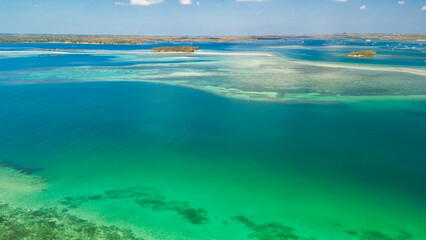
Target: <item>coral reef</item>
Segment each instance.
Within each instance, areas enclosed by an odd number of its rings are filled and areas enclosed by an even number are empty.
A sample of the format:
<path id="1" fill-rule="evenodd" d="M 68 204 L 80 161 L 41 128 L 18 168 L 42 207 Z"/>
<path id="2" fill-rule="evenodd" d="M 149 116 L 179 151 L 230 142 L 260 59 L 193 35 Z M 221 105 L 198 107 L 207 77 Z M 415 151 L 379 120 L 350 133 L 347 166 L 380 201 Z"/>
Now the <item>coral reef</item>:
<path id="1" fill-rule="evenodd" d="M 357 236 L 359 240 L 408 240 L 412 238 L 412 236 L 410 233 L 403 231 L 399 231 L 399 235 L 395 237 L 391 237 L 388 235 L 384 233 L 377 231 L 366 231 L 359 233 L 355 231 L 351 230 L 345 232 L 351 235 L 356 236 Z"/>
<path id="2" fill-rule="evenodd" d="M 70 214 L 64 212 L 60 212 L 56 209 L 52 208 L 51 209 L 27 210 L 20 208 L 13 208 L 6 204 L 0 204 L 0 239 L 5 240 L 51 240 L 55 239 L 60 240 L 89 239 L 126 240 L 133 240 L 142 239 L 135 236 L 130 229 L 121 229 L 115 226 L 100 226 Z"/>
<path id="3" fill-rule="evenodd" d="M 234 220 L 243 224 L 253 232 L 248 236 L 251 238 L 256 238 L 260 240 L 296 240 L 300 238 L 293 233 L 294 229 L 290 227 L 285 226 L 280 223 L 272 223 L 258 224 L 244 216 L 239 215 L 232 218 L 235 219 Z"/>
<path id="4" fill-rule="evenodd" d="M 17 194 L 22 194 L 36 192 L 45 191 L 47 187 L 47 179 L 34 175 L 32 176 L 33 170 L 19 168 L 17 166 L 5 163 L 1 163 L 0 166 L 0 192 L 4 191 L 7 192 Z"/>
<path id="5" fill-rule="evenodd" d="M 7 167 L 12 169 L 20 173 L 22 173 L 28 175 L 32 175 L 34 172 L 42 170 L 39 168 L 35 169 L 23 168 L 16 164 L 14 164 L 7 162 L 2 162 L 1 164 L 0 162 L 0 167 Z"/>
<path id="6" fill-rule="evenodd" d="M 207 211 L 205 209 L 192 207 L 189 202 L 181 201 L 172 201 L 168 200 L 163 196 L 147 188 L 130 188 L 128 189 L 123 189 L 107 191 L 103 194 L 89 196 L 75 197 L 77 198 L 70 197 L 64 198 L 60 203 L 70 208 L 75 208 L 88 201 L 102 201 L 110 199 L 121 199 L 132 200 L 141 207 L 150 209 L 154 211 L 169 211 L 174 212 L 183 219 L 193 224 L 205 224 L 209 220 Z"/>

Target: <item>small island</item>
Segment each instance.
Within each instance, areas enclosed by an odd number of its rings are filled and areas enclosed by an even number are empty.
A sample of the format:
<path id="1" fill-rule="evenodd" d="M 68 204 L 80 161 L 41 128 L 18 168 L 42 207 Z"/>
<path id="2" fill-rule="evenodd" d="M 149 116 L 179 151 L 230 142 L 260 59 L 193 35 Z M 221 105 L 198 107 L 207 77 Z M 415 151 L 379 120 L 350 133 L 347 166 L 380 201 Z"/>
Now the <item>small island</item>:
<path id="1" fill-rule="evenodd" d="M 371 58 L 375 56 L 376 52 L 374 51 L 360 51 L 358 52 L 352 52 L 348 55 L 349 57 L 360 58 Z"/>
<path id="2" fill-rule="evenodd" d="M 200 49 L 198 47 L 186 46 L 182 46 L 180 47 L 158 47 L 152 48 L 152 52 L 170 53 L 192 53 Z"/>

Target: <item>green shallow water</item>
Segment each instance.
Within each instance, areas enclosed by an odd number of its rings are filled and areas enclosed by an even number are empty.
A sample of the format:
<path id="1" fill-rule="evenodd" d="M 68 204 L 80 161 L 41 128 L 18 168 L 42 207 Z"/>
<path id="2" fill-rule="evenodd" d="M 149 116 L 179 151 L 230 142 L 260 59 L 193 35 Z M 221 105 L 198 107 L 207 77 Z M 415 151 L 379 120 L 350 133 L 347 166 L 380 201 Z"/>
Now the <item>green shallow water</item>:
<path id="1" fill-rule="evenodd" d="M 352 104 L 314 105 L 253 102 L 228 99 L 185 88 L 143 83 L 107 83 L 103 82 L 4 86 L 0 89 L 1 107 L 0 120 L 2 141 L 0 151 L 1 161 L 20 168 L 37 170 L 32 174 L 46 179 L 45 191 L 5 191 L 3 202 L 31 209 L 46 207 L 66 208 L 72 214 L 99 224 L 110 224 L 129 229 L 147 239 L 248 239 L 250 235 L 255 239 L 422 239 L 425 233 L 425 179 L 424 146 L 426 129 L 425 120 L 425 103 L 420 101 L 373 102 Z M 411 234 L 412 238 L 399 238 L 405 234 Z M 278 238 L 277 233 L 288 238 Z"/>
<path id="2" fill-rule="evenodd" d="M 0 239 L 222 239 L 293 240 L 297 239 L 400 240 L 424 240 L 426 235 L 426 146 L 425 49 L 421 43 L 383 41 L 369 47 L 363 42 L 339 42 L 320 40 L 305 40 L 303 47 L 300 39 L 282 42 L 228 43 L 200 43 L 202 51 L 194 55 L 166 54 L 157 55 L 146 51 L 153 46 L 103 46 L 59 44 L 0 44 Z M 375 49 L 378 53 L 376 59 L 350 59 L 345 56 L 349 50 Z M 41 48 L 63 49 L 78 48 L 86 51 L 52 53 Z"/>

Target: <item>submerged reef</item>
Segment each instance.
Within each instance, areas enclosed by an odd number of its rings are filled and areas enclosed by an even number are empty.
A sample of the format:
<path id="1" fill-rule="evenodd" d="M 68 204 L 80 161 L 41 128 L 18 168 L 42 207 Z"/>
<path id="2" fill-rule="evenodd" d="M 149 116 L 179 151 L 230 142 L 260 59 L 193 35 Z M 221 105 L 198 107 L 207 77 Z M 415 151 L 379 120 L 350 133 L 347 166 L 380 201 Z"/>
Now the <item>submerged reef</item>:
<path id="1" fill-rule="evenodd" d="M 47 185 L 47 179 L 34 175 L 33 174 L 34 170 L 20 168 L 20 167 L 6 163 L 0 163 L 0 192 L 4 192 L 3 191 L 14 194 L 23 194 L 44 191 L 46 191 Z"/>
<path id="2" fill-rule="evenodd" d="M 67 209 L 60 210 L 56 208 L 27 209 L 9 205 L 8 202 L 12 203 L 15 196 L 25 197 L 29 194 L 37 194 L 47 190 L 47 180 L 38 176 L 32 174 L 35 170 L 24 169 L 16 165 L 5 163 L 1 163 L 0 169 L 0 240 L 39 240 L 86 239 L 131 240 L 142 239 L 135 236 L 130 229 L 121 229 L 116 226 L 111 225 L 105 226 L 96 224 L 80 218 L 74 215 L 67 213 Z M 97 196 L 91 196 L 89 200 L 95 200 Z"/>
<path id="3" fill-rule="evenodd" d="M 85 239 L 130 240 L 143 240 L 134 235 L 131 230 L 125 229 L 121 229 L 115 226 L 110 226 L 98 225 L 65 212 L 61 212 L 53 208 L 47 208 L 36 210 L 27 210 L 20 208 L 13 208 L 6 204 L 0 204 L 0 239 L 5 240 L 48 240 L 56 239 L 60 240 L 81 239 Z"/>
<path id="4" fill-rule="evenodd" d="M 392 237 L 384 233 L 377 231 L 370 231 L 358 232 L 351 230 L 345 232 L 353 236 L 358 237 L 359 240 L 408 240 L 412 239 L 412 235 L 410 233 L 403 231 L 399 231 L 399 232 L 398 236 L 394 237 Z"/>
<path id="5" fill-rule="evenodd" d="M 208 213 L 205 209 L 192 207 L 189 202 L 181 201 L 174 201 L 168 200 L 160 194 L 148 188 L 130 188 L 128 189 L 111 190 L 100 194 L 88 196 L 76 197 L 68 197 L 63 199 L 60 203 L 70 208 L 75 208 L 89 201 L 102 201 L 115 199 L 118 200 L 131 200 L 141 207 L 153 210 L 154 211 L 169 211 L 174 212 L 183 219 L 193 224 L 206 224 L 209 220 Z"/>
<path id="6" fill-rule="evenodd" d="M 187 202 L 172 201 L 168 202 L 164 198 L 160 197 L 158 198 L 146 197 L 144 198 L 139 198 L 135 199 L 135 202 L 142 207 L 149 208 L 155 211 L 171 211 L 175 212 L 184 219 L 188 221 L 193 224 L 203 224 L 208 221 L 207 214 L 207 210 L 200 208 L 194 208 L 190 206 Z"/>
<path id="7" fill-rule="evenodd" d="M 258 224 L 244 216 L 239 215 L 232 218 L 235 219 L 234 220 L 243 224 L 253 232 L 248 236 L 251 238 L 256 238 L 260 240 L 296 240 L 300 238 L 293 233 L 294 229 L 290 227 L 285 226 L 280 223 L 272 223 Z"/>
<path id="8" fill-rule="evenodd" d="M 195 226 L 209 223 L 211 219 L 207 210 L 193 206 L 190 202 L 170 199 L 151 188 L 133 188 L 117 189 L 81 196 L 63 198 L 59 203 L 64 207 L 53 208 L 31 209 L 21 208 L 2 203 L 12 203 L 15 196 L 26 199 L 27 194 L 41 194 L 48 189 L 48 181 L 29 171 L 14 165 L 0 164 L 0 212 L 0 240 L 26 239 L 30 240 L 61 239 L 140 239 L 133 234 L 131 230 L 120 228 L 114 225 L 107 225 L 97 224 L 81 218 L 77 215 L 73 215 L 69 209 L 77 208 L 87 203 L 92 203 L 108 201 L 107 205 L 112 204 L 131 203 L 138 207 L 156 212 L 170 213 Z M 249 238 L 260 240 L 315 240 L 310 236 L 304 236 L 303 232 L 277 222 L 259 223 L 241 214 L 232 218 L 235 225 L 242 225 L 247 229 Z M 349 229 L 345 231 L 337 232 L 353 240 L 410 240 L 414 238 L 412 234 L 405 231 L 380 232 L 376 229 Z M 215 216 L 213 222 L 220 221 L 226 226 L 233 225 Z M 344 227 L 339 224 L 339 228 Z"/>
<path id="9" fill-rule="evenodd" d="M 23 168 L 16 164 L 14 164 L 7 162 L 0 162 L 0 167 L 7 167 L 12 169 L 20 173 L 22 173 L 28 175 L 32 175 L 33 173 L 42 170 L 39 168 L 35 169 Z"/>
<path id="10" fill-rule="evenodd" d="M 309 238 L 298 236 L 294 233 L 295 229 L 284 225 L 280 223 L 266 223 L 260 224 L 253 221 L 242 215 L 239 215 L 232 218 L 235 221 L 243 224 L 253 232 L 249 234 L 249 238 L 254 238 L 260 240 L 300 240 L 304 239 L 306 240 L 317 239 L 314 237 Z M 398 234 L 389 234 L 378 231 L 373 230 L 367 231 L 358 231 L 349 230 L 345 233 L 353 237 L 350 239 L 359 240 L 409 240 L 413 238 L 412 234 L 401 230 L 396 233 Z"/>

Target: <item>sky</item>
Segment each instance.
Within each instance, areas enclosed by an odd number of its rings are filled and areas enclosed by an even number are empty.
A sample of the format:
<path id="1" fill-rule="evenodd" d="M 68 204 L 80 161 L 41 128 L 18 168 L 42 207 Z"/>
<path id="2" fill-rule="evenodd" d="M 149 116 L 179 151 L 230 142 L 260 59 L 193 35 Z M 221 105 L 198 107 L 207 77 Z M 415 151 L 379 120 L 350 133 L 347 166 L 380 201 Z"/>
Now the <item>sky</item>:
<path id="1" fill-rule="evenodd" d="M 260 35 L 285 34 L 323 34 L 347 32 L 352 33 L 426 33 L 426 0 L 0 0 L 0 33 L 44 33 L 67 34 L 113 34 L 136 35 Z"/>

